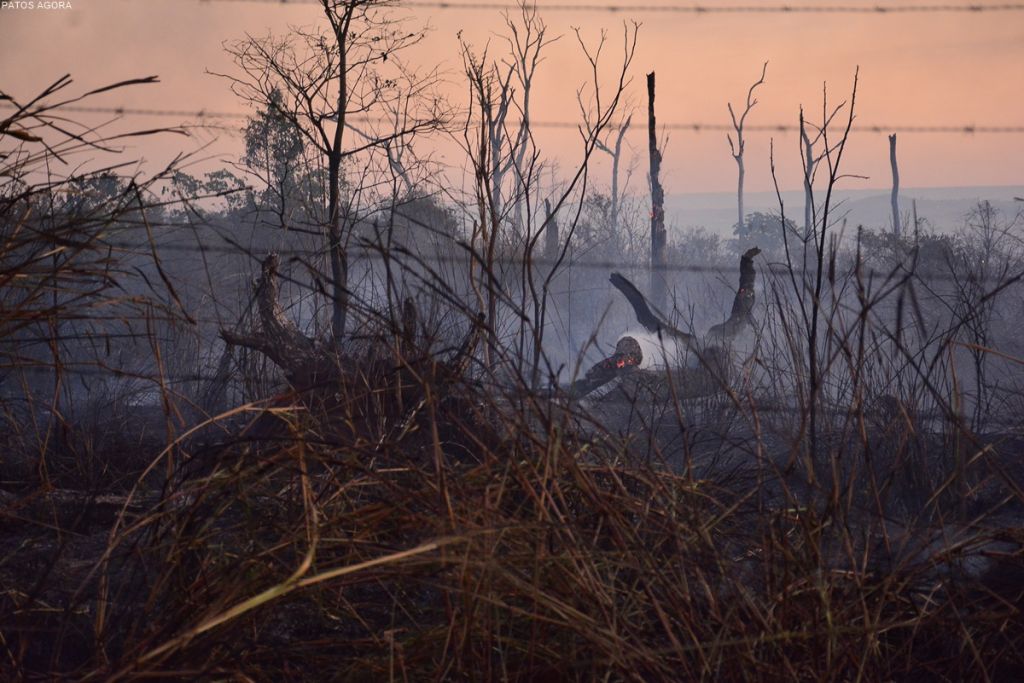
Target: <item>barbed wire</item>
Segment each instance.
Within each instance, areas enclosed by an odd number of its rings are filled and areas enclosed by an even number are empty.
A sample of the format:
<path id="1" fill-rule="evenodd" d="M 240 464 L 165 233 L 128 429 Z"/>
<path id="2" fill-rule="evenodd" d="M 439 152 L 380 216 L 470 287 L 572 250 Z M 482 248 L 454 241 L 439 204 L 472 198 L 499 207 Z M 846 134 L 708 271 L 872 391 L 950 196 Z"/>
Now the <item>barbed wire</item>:
<path id="1" fill-rule="evenodd" d="M 524 264 L 539 268 L 558 266 L 561 270 L 641 271 L 646 272 L 651 270 L 650 262 L 606 259 L 587 259 L 583 257 L 560 259 L 541 256 L 526 258 L 520 253 L 499 257 L 501 267 L 521 269 Z M 304 259 L 327 256 L 326 249 L 306 249 L 286 248 L 248 249 L 230 244 L 156 244 L 159 252 L 195 253 L 243 256 L 258 262 L 271 252 L 300 262 Z M 346 253 L 351 257 L 376 261 L 391 260 L 398 263 L 411 260 L 413 264 L 420 262 L 434 264 L 466 264 L 479 261 L 481 257 L 466 250 L 462 253 L 415 253 L 409 248 L 397 248 L 389 251 L 372 246 L 358 246 L 347 249 Z M 711 264 L 685 263 L 667 263 L 658 267 L 657 272 L 723 275 L 740 273 L 740 268 L 738 262 Z M 150 258 L 153 247 L 148 243 L 131 243 L 115 241 L 104 241 L 96 247 L 124 250 L 127 254 Z M 813 269 L 796 268 L 780 262 L 764 262 L 761 267 L 765 273 L 780 276 L 792 273 L 798 276 L 812 275 L 817 272 Z M 928 282 L 958 282 L 957 274 L 918 269 L 913 272 L 917 279 Z M 905 274 L 909 272 L 904 266 L 902 270 L 867 268 L 861 269 L 861 276 L 866 280 L 887 278 L 894 273 Z M 980 282 L 1000 282 L 999 276 L 980 277 Z M 599 289 L 612 289 L 609 285 Z"/>
<path id="2" fill-rule="evenodd" d="M 864 14 L 880 16 L 906 14 L 951 13 L 979 14 L 983 13 L 1024 11 L 1024 3 L 975 4 L 885 5 L 881 4 L 869 5 L 799 5 L 782 4 L 761 6 L 757 5 L 644 4 L 632 5 L 589 3 L 574 4 L 566 3 L 536 3 L 530 5 L 540 11 L 563 12 L 597 12 L 620 13 L 630 12 L 675 14 Z M 437 9 L 448 11 L 515 10 L 521 8 L 517 2 L 447 2 L 443 0 L 410 0 L 393 3 L 399 7 Z M 320 4 L 320 0 L 199 0 L 199 4 L 224 3 L 243 3 L 277 5 L 301 5 Z"/>
<path id="3" fill-rule="evenodd" d="M 72 106 L 60 107 L 45 114 L 52 115 L 56 112 L 103 114 L 118 116 L 142 116 L 230 120 L 244 120 L 254 115 L 250 113 L 220 111 L 204 109 L 193 110 L 126 107 Z M 854 132 L 893 133 L 973 134 L 1024 134 L 1024 125 L 987 125 L 965 124 L 914 125 L 856 124 L 852 127 Z M 702 132 L 732 131 L 733 127 L 726 123 L 688 122 L 670 122 L 659 124 L 660 128 L 667 130 Z M 746 124 L 744 130 L 751 131 L 789 133 L 800 132 L 799 124 Z M 530 128 L 577 129 L 582 125 L 578 122 L 542 120 L 530 120 Z M 388 119 L 365 117 L 346 117 L 354 123 L 392 124 Z M 8 102 L 0 102 L 0 109 L 12 109 L 16 107 Z M 646 133 L 646 129 L 635 127 L 631 131 Z M 220 2 L 234 0 L 207 0 Z"/>

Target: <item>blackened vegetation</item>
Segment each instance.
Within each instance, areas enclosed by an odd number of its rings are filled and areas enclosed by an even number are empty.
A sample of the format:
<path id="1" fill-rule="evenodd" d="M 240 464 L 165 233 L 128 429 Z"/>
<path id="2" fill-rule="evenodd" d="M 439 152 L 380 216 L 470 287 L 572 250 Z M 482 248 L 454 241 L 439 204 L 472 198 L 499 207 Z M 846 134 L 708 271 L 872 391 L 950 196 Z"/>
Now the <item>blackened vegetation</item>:
<path id="1" fill-rule="evenodd" d="M 711 327 L 708 332 L 709 337 L 716 340 L 720 343 L 726 343 L 741 333 L 745 327 L 749 328 L 753 327 L 754 321 L 752 315 L 755 303 L 755 283 L 756 273 L 753 260 L 761 251 L 755 247 L 745 251 L 740 260 L 740 281 L 731 308 L 728 319 L 722 323 Z"/>
<path id="2" fill-rule="evenodd" d="M 1011 228 L 987 209 L 975 215 L 981 249 L 953 248 L 927 268 L 956 268 L 945 282 L 921 277 L 922 248 L 895 239 L 873 255 L 830 250 L 825 222 L 807 235 L 805 269 L 755 267 L 756 248 L 741 255 L 738 287 L 708 279 L 734 296 L 728 318 L 701 336 L 678 321 L 684 305 L 660 311 L 621 273 L 611 277 L 642 327 L 674 346 L 678 356 L 660 370 L 639 368 L 646 352 L 628 338 L 573 385 L 545 369 L 524 340 L 537 340 L 544 361 L 543 328 L 513 296 L 516 283 L 546 294 L 555 276 L 531 271 L 532 244 L 521 253 L 505 232 L 475 241 L 453 231 L 441 255 L 468 254 L 474 266 L 445 273 L 419 249 L 375 243 L 388 275 L 386 296 L 350 292 L 347 328 L 339 335 L 320 272 L 296 258 L 232 253 L 210 267 L 210 290 L 227 289 L 216 268 L 259 268 L 239 284 L 241 301 L 216 318 L 169 255 L 183 244 L 154 237 L 160 221 L 184 231 L 187 218 L 159 214 L 158 193 L 136 178 L 32 179 L 27 172 L 95 135 L 61 138 L 48 124 L 64 116 L 16 102 L 15 114 L 0 122 L 0 180 L 0 329 L 3 333 L 0 475 L 0 678 L 99 680 L 170 678 L 190 680 L 1018 680 L 1023 667 L 1024 476 L 1016 352 L 999 320 L 1003 295 L 1019 297 L 1019 265 L 1000 244 Z M 481 205 L 479 225 L 510 230 L 507 220 Z M 557 234 L 571 240 L 576 228 L 565 210 Z M 303 316 L 302 294 L 329 305 Z M 486 249 L 521 267 L 516 281 Z M 438 210 L 419 227 L 441 232 Z M 962 402 L 978 395 L 990 399 L 978 410 Z M 978 369 L 965 377 L 957 353 Z M 400 275 L 419 286 L 399 288 Z"/>

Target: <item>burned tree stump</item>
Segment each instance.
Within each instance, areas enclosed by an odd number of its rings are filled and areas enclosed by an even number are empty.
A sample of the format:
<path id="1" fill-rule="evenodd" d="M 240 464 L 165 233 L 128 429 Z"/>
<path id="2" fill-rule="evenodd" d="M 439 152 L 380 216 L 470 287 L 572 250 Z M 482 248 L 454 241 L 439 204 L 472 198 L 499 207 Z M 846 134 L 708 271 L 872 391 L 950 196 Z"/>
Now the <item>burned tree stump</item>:
<path id="1" fill-rule="evenodd" d="M 755 247 L 748 250 L 742 255 L 740 265 L 740 279 L 739 286 L 735 295 L 729 318 L 724 322 L 709 329 L 708 337 L 717 341 L 728 341 L 734 338 L 748 325 L 753 326 L 753 319 L 752 314 L 755 303 L 755 287 L 756 272 L 753 262 L 753 258 L 760 253 L 760 249 Z"/>

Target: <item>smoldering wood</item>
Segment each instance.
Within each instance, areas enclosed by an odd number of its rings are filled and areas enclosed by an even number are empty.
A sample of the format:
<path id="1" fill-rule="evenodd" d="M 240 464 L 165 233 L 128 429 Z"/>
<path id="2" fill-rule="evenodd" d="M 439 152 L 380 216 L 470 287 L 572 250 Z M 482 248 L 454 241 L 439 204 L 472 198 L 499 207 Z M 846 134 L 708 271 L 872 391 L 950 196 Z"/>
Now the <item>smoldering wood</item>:
<path id="1" fill-rule="evenodd" d="M 756 269 L 753 260 L 761 251 L 755 246 L 741 256 L 739 286 L 734 297 L 729 316 L 724 322 L 711 327 L 703 339 L 681 330 L 669 322 L 664 315 L 651 305 L 643 294 L 629 279 L 619 273 L 611 273 L 610 282 L 629 302 L 641 326 L 663 340 L 674 339 L 698 360 L 698 367 L 672 367 L 667 378 L 664 370 L 644 370 L 635 365 L 610 365 L 607 359 L 592 368 L 583 379 L 575 383 L 569 390 L 571 396 L 591 403 L 616 394 L 633 400 L 642 395 L 648 400 L 659 402 L 672 400 L 674 395 L 683 398 L 694 398 L 719 392 L 728 385 L 732 372 L 730 345 L 733 340 L 749 326 L 753 326 L 753 309 L 756 301 L 755 294 Z M 670 389 L 666 382 L 671 382 L 675 387 Z"/>
<path id="2" fill-rule="evenodd" d="M 639 323 L 648 331 L 661 337 L 669 337 L 677 339 L 689 344 L 694 341 L 694 336 L 680 330 L 668 322 L 664 315 L 652 309 L 645 297 L 628 278 L 619 273 L 615 272 L 610 277 L 611 284 L 622 293 L 632 307 Z"/>
<path id="3" fill-rule="evenodd" d="M 719 341 L 729 341 L 736 337 L 748 326 L 753 326 L 754 321 L 752 313 L 756 301 L 755 294 L 756 269 L 752 259 L 760 253 L 760 248 L 754 247 L 745 252 L 741 257 L 740 264 L 740 279 L 738 288 L 735 295 L 729 317 L 726 321 L 709 329 L 707 337 Z"/>

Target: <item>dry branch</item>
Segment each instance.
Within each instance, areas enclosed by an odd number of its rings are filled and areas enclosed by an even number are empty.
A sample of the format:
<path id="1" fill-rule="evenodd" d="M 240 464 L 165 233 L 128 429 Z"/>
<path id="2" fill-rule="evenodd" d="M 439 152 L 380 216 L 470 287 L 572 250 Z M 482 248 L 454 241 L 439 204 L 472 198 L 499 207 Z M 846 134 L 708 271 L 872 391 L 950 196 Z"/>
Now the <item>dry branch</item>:
<path id="1" fill-rule="evenodd" d="M 308 388 L 324 380 L 336 371 L 336 363 L 321 345 L 302 334 L 294 323 L 286 316 L 280 303 L 277 276 L 279 262 L 277 255 L 272 253 L 264 259 L 260 278 L 256 283 L 256 298 L 259 315 L 259 329 L 244 335 L 227 329 L 220 330 L 221 338 L 229 345 L 240 346 L 258 351 L 265 355 L 285 372 L 290 383 L 297 388 Z"/>

